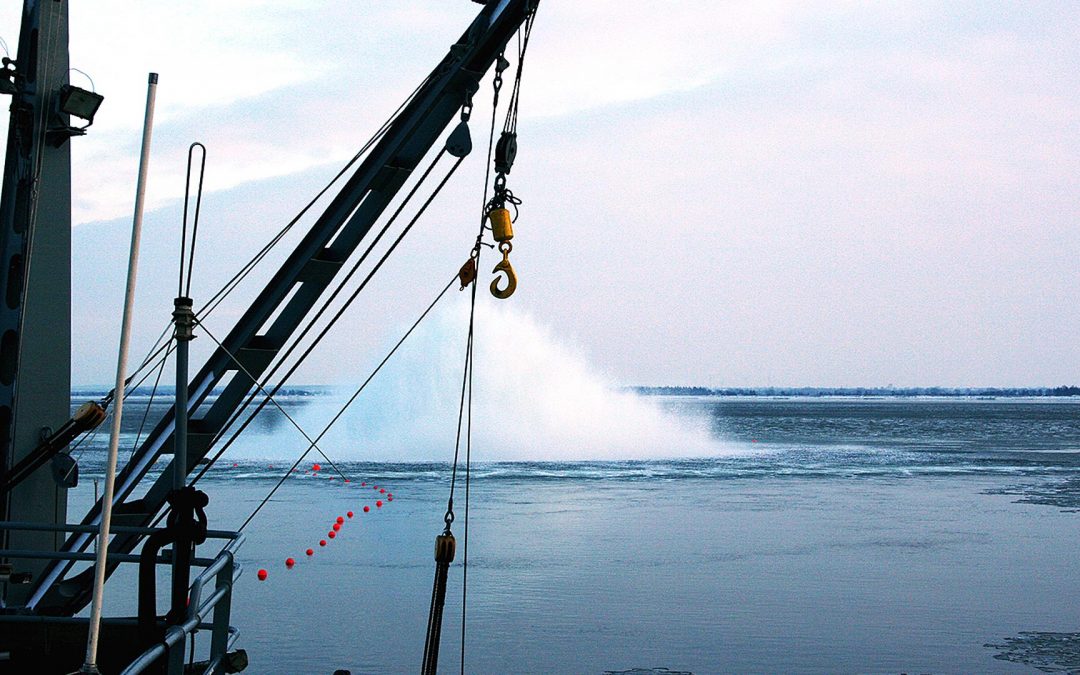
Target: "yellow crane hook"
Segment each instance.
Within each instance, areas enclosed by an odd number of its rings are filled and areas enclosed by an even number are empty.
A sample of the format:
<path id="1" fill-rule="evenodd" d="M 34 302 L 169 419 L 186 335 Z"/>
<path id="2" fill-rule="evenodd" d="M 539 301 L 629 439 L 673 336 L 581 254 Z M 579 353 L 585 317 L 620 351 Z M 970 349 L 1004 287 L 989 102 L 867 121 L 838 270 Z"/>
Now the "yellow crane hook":
<path id="1" fill-rule="evenodd" d="M 516 274 L 508 258 L 509 253 L 511 249 L 509 242 L 504 242 L 500 245 L 500 249 L 503 254 L 503 260 L 498 263 L 493 269 L 493 273 L 505 272 L 507 283 L 505 288 L 501 289 L 499 287 L 500 278 L 497 276 L 490 284 L 489 289 L 493 296 L 499 299 L 507 299 L 515 292 L 517 284 Z"/>

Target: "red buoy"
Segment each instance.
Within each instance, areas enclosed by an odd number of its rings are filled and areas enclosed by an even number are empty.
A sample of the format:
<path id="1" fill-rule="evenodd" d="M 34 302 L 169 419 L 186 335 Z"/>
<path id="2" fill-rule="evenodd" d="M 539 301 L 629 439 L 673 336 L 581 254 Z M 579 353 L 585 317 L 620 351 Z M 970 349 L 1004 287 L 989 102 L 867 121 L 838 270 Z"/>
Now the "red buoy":
<path id="1" fill-rule="evenodd" d="M 340 531 L 341 527 L 341 523 L 334 523 L 332 528 L 334 532 Z"/>
<path id="2" fill-rule="evenodd" d="M 386 492 L 386 490 L 384 489 L 380 489 L 379 492 L 385 494 Z"/>
<path id="3" fill-rule="evenodd" d="M 332 539 L 336 537 L 336 531 L 332 530 L 328 532 L 328 536 L 331 540 Z"/>
<path id="4" fill-rule="evenodd" d="M 353 518 L 354 514 L 352 511 L 348 511 L 346 515 L 347 515 L 348 518 Z"/>
<path id="5" fill-rule="evenodd" d="M 344 482 L 349 484 L 350 480 L 346 478 L 345 480 L 344 478 Z"/>
<path id="6" fill-rule="evenodd" d="M 326 540 L 324 539 L 322 540 L 320 540 L 319 544 L 321 547 L 325 547 L 327 544 Z"/>
<path id="7" fill-rule="evenodd" d="M 238 463 L 233 463 L 232 466 L 234 468 L 238 467 Z"/>
<path id="8" fill-rule="evenodd" d="M 268 573 L 266 569 L 261 569 L 257 571 L 257 576 L 260 581 L 263 581 L 267 579 Z"/>
<path id="9" fill-rule="evenodd" d="M 373 490 L 377 490 L 380 488 L 377 485 L 375 486 L 373 486 Z"/>
<path id="10" fill-rule="evenodd" d="M 365 505 L 362 510 L 366 513 L 370 511 L 370 507 Z"/>
<path id="11" fill-rule="evenodd" d="M 365 486 L 367 485 L 366 482 L 362 481 L 361 484 L 361 486 Z"/>
<path id="12" fill-rule="evenodd" d="M 321 470 L 321 465 L 317 463 L 314 463 L 312 469 L 313 471 L 317 471 Z"/>
<path id="13" fill-rule="evenodd" d="M 336 518 L 336 523 L 340 524 L 344 522 L 344 518 L 340 516 Z"/>
<path id="14" fill-rule="evenodd" d="M 392 493 L 387 493 L 387 497 L 390 498 L 392 498 Z"/>
<path id="15" fill-rule="evenodd" d="M 285 563 L 288 568 L 292 568 L 295 564 L 295 560 L 290 557 L 286 559 Z"/>
<path id="16" fill-rule="evenodd" d="M 309 556 L 313 556 L 314 552 L 313 549 L 309 548 L 306 551 L 306 555 Z"/>
<path id="17" fill-rule="evenodd" d="M 383 503 L 380 499 L 376 502 L 376 506 L 380 509 L 383 504 Z"/>
<path id="18" fill-rule="evenodd" d="M 387 500 L 388 501 L 393 501 L 393 497 L 388 495 Z"/>

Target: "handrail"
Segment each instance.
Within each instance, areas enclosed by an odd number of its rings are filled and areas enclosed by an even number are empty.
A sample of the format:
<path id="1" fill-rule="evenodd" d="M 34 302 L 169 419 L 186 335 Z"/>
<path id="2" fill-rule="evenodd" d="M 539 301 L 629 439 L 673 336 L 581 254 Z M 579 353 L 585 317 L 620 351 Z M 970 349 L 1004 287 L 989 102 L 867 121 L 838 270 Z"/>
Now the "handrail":
<path id="1" fill-rule="evenodd" d="M 217 557 L 192 583 L 189 593 L 190 602 L 184 622 L 168 627 L 161 642 L 151 647 L 132 662 L 120 675 L 136 675 L 143 672 L 161 658 L 177 647 L 182 648 L 188 636 L 203 626 L 203 618 L 212 609 L 217 619 L 218 605 L 225 599 L 227 612 L 233 584 L 241 574 L 242 568 L 235 564 L 234 552 L 242 543 L 245 537 L 241 534 L 228 544 Z M 231 626 L 225 626 L 226 635 L 219 635 L 219 622 L 215 620 L 213 626 L 214 639 L 212 644 L 209 665 L 205 672 L 210 673 L 220 662 L 229 643 L 233 641 L 239 632 Z M 202 589 L 211 577 L 216 577 L 215 591 L 200 603 Z M 220 645 L 216 650 L 213 645 Z M 222 572 L 232 572 L 226 575 Z"/>
<path id="2" fill-rule="evenodd" d="M 198 630 L 210 630 L 212 636 L 211 649 L 205 672 L 212 673 L 220 664 L 240 633 L 228 624 L 233 583 L 241 576 L 242 568 L 235 560 L 235 553 L 247 538 L 243 533 L 223 530 L 209 530 L 206 537 L 228 541 L 213 558 L 199 557 L 192 559 L 192 564 L 203 569 L 189 586 L 189 604 L 183 620 L 167 628 L 161 641 L 147 649 L 122 671 L 124 675 L 136 675 L 145 671 L 162 657 L 167 656 L 170 675 L 183 673 L 183 648 L 190 636 Z M 81 561 L 95 561 L 95 554 L 67 551 L 0 549 L 0 558 Z M 96 526 L 79 524 L 53 524 L 12 521 L 0 521 L 0 530 L 72 532 L 96 532 Z M 87 619 L 68 617 L 47 617 L 28 615 L 0 615 L 0 622 L 40 622 L 85 623 Z M 107 561 L 118 563 L 138 563 L 140 555 L 108 552 Z M 116 526 L 114 532 L 145 535 L 163 530 L 158 528 Z M 173 557 L 170 553 L 155 556 L 156 563 L 169 563 Z M 203 599 L 203 591 L 212 580 L 214 584 L 213 591 Z M 108 623 L 135 623 L 128 619 L 111 619 Z M 207 623 L 203 620 L 212 613 L 214 621 Z"/>
<path id="3" fill-rule="evenodd" d="M 67 523 L 54 524 L 23 521 L 0 521 L 0 530 L 39 531 L 66 532 L 97 533 L 99 528 L 95 525 Z M 131 526 L 114 526 L 109 529 L 114 533 L 139 534 L 147 535 L 161 530 L 162 528 Z M 207 530 L 206 538 L 223 539 L 230 539 L 234 540 L 241 536 L 239 532 L 226 530 Z"/>

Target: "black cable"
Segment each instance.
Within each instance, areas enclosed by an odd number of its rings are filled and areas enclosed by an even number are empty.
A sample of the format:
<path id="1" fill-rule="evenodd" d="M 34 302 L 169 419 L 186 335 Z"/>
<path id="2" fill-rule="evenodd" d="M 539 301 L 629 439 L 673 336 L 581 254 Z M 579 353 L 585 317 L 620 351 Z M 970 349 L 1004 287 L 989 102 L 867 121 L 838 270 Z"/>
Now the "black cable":
<path id="1" fill-rule="evenodd" d="M 248 523 L 284 482 L 303 461 L 318 442 L 340 418 L 377 374 L 444 296 L 457 280 L 456 273 L 448 283 L 369 375 L 346 402 L 339 411 L 326 425 L 315 440 L 293 464 L 245 522 L 244 526 Z"/>
<path id="2" fill-rule="evenodd" d="M 301 341 L 308 336 L 314 326 L 349 282 L 381 240 L 383 236 L 401 213 L 423 183 L 428 177 L 438 161 L 443 157 L 445 149 L 437 155 L 394 213 L 378 233 L 372 243 L 368 244 L 363 254 L 354 263 L 348 274 L 341 281 L 308 323 L 268 371 L 262 378 L 261 386 L 265 387 L 293 353 L 299 346 Z M 311 351 L 326 334 L 326 330 L 336 322 L 342 311 L 348 307 L 370 279 L 370 273 L 361 285 L 334 319 L 323 329 L 323 333 L 319 335 L 305 353 L 301 354 L 299 360 L 279 382 L 275 384 L 270 393 L 275 395 L 289 377 L 293 375 L 301 363 L 306 360 Z M 265 398 L 249 413 L 239 428 L 232 433 L 225 445 L 218 451 L 207 465 L 206 469 L 210 468 L 235 440 L 252 422 L 268 402 Z M 226 423 L 222 425 L 216 436 L 211 441 L 211 445 L 217 443 L 230 427 L 242 416 L 258 394 L 258 390 L 253 390 L 243 405 L 234 410 Z M 425 204 L 414 218 L 413 223 L 419 218 L 427 204 Z M 446 183 L 445 177 L 442 184 Z"/>
<path id="3" fill-rule="evenodd" d="M 467 581 L 468 559 L 469 519 L 471 462 L 471 438 L 472 398 L 474 363 L 474 337 L 473 322 L 477 284 L 473 284 L 472 303 L 470 311 L 469 349 L 467 359 L 468 399 L 466 431 L 465 486 L 465 506 L 463 534 L 462 616 L 461 627 L 461 674 L 464 675 L 466 631 Z"/>
<path id="4" fill-rule="evenodd" d="M 363 290 L 433 201 L 460 165 L 464 158 L 459 158 L 425 202 L 360 284 L 319 333 L 288 371 L 270 391 L 271 396 L 276 393 L 289 377 L 296 371 Z M 268 401 L 264 398 L 226 443 L 215 455 L 203 470 L 203 474 L 212 466 L 265 406 Z M 228 424 L 232 424 L 238 418 L 235 416 Z M 254 398 L 249 396 L 248 404 Z M 223 436 L 226 425 L 219 437 Z"/>
<path id="5" fill-rule="evenodd" d="M 434 159 L 391 217 L 384 225 L 327 299 L 323 301 L 316 313 L 280 356 L 276 360 L 267 373 L 263 374 L 262 385 L 266 386 L 321 318 L 362 265 L 430 174 L 445 152 L 445 148 Z M 211 445 L 217 442 L 245 411 L 257 395 L 257 390 L 253 390 L 248 396 L 246 401 L 231 414 L 229 419 L 211 441 Z M 264 398 L 233 435 L 225 447 L 231 445 L 232 439 L 236 438 L 265 406 L 267 402 Z M 284 383 L 287 376 L 272 388 L 274 395 Z M 306 353 L 300 360 L 306 358 Z M 217 459 L 216 455 L 211 464 Z"/>
<path id="6" fill-rule="evenodd" d="M 461 404 L 459 408 L 458 426 L 452 472 L 450 495 L 448 500 L 447 527 L 453 519 L 453 496 L 455 488 L 461 429 L 461 419 L 466 393 L 466 379 L 468 383 L 469 412 L 467 430 L 466 469 L 466 494 L 463 553 L 462 615 L 461 626 L 460 672 L 464 675 L 465 662 L 468 541 L 469 484 L 471 452 L 471 416 L 474 327 L 475 308 L 478 283 L 474 280 L 470 298 L 470 312 L 465 365 L 463 376 Z M 478 270 L 482 248 L 481 244 L 486 225 L 488 194 L 490 185 L 496 121 L 500 90 L 502 83 L 501 71 L 497 70 L 493 83 L 493 104 L 488 147 L 479 231 L 474 249 L 476 266 Z"/>
<path id="7" fill-rule="evenodd" d="M 209 316 L 284 237 L 291 229 L 344 174 L 384 135 L 398 115 L 414 98 L 421 88 L 427 84 L 431 77 L 430 74 L 408 95 L 393 113 L 385 120 L 381 126 L 323 188 L 257 253 L 228 281 L 223 285 L 199 311 L 198 315 L 204 319 Z M 154 356 L 147 356 L 144 361 L 125 382 L 125 390 L 130 382 Z M 150 351 L 154 351 L 161 340 L 169 331 L 172 324 L 170 320 Z M 106 398 L 108 402 L 116 394 L 113 390 Z"/>
<path id="8" fill-rule="evenodd" d="M 168 354 L 166 357 L 161 359 L 160 366 L 148 401 L 141 420 L 135 440 L 132 446 L 131 453 L 133 456 L 137 449 L 156 394 L 168 359 Z"/>
<path id="9" fill-rule="evenodd" d="M 279 231 L 271 241 L 267 244 L 202 307 L 197 314 L 205 318 L 236 288 L 250 272 L 288 232 L 341 177 L 385 134 L 402 110 L 413 100 L 415 95 L 430 81 L 430 74 L 415 88 L 361 148 L 323 188 L 301 210 L 295 217 Z"/>
<path id="10" fill-rule="evenodd" d="M 339 474 L 343 478 L 347 478 L 336 465 L 317 445 L 303 429 L 271 395 L 266 394 L 270 401 L 305 438 Z M 217 346 L 229 357 L 240 370 L 244 374 L 250 379 L 255 380 L 243 365 L 236 356 L 226 349 L 223 345 L 211 332 L 205 325 L 199 324 L 200 326 Z"/>
<path id="11" fill-rule="evenodd" d="M 520 89 L 525 56 L 535 17 L 535 9 L 534 7 L 525 22 L 523 30 L 519 34 L 518 61 L 515 77 L 503 130 L 507 133 L 516 133 L 520 95 Z"/>

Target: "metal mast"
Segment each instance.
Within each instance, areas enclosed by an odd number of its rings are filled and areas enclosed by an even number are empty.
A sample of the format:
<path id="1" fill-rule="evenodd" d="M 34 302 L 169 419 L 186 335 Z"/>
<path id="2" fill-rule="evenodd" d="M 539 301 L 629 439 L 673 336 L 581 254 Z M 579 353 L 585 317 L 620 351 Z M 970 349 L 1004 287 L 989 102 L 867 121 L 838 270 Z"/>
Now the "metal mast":
<path id="1" fill-rule="evenodd" d="M 59 103 L 68 81 L 68 0 L 25 0 L 16 61 L 5 63 L 0 91 L 12 95 L 0 211 L 0 413 L 0 475 L 4 475 L 55 429 L 70 417 L 71 288 L 70 153 L 69 137 L 77 134 Z M 48 470 L 38 470 L 0 499 L 0 520 L 60 523 L 66 522 L 67 495 Z M 52 532 L 3 532 L 1 544 L 6 548 L 59 549 L 63 536 Z M 5 604 L 17 603 L 29 587 L 7 585 Z M 44 563 L 19 565 L 36 579 Z"/>

